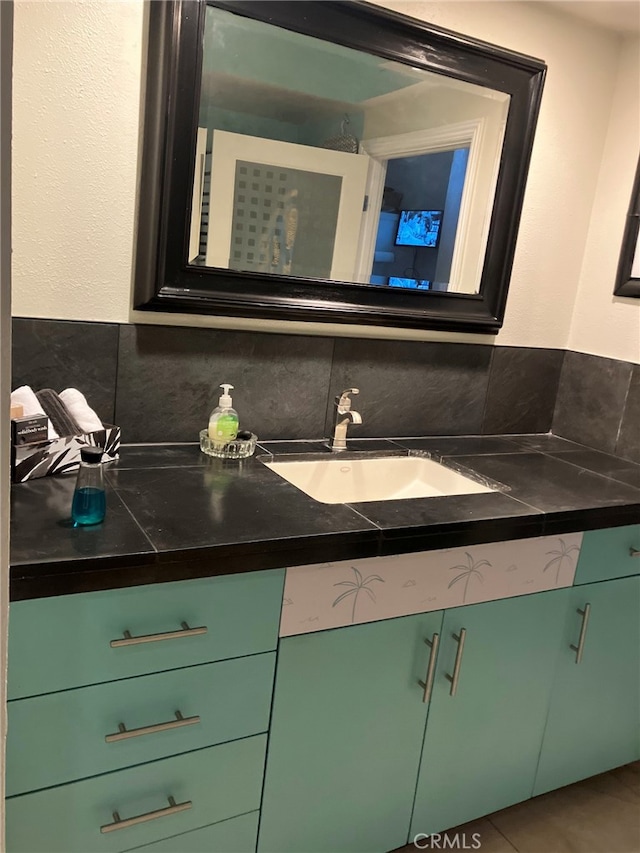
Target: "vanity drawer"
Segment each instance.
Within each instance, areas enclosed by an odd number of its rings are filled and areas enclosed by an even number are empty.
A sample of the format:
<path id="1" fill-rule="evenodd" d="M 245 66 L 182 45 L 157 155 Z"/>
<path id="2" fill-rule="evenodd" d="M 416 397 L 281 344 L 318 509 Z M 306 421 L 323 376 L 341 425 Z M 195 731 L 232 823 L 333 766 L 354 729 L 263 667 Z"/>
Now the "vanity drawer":
<path id="1" fill-rule="evenodd" d="M 583 542 L 576 570 L 574 584 L 583 584 L 640 574 L 640 524 L 621 527 L 584 532 Z"/>
<path id="2" fill-rule="evenodd" d="M 260 735 L 35 793 L 10 798 L 6 801 L 7 853 L 33 853 L 40 850 L 49 853 L 117 853 L 157 841 L 258 809 L 260 801 L 267 735 Z M 114 812 L 118 813 L 123 826 L 113 831 Z M 173 804 L 184 809 L 168 811 Z"/>
<path id="3" fill-rule="evenodd" d="M 259 812 L 258 811 L 226 820 L 222 822 L 147 845 L 136 849 L 143 853 L 252 853 L 256 850 Z"/>
<path id="4" fill-rule="evenodd" d="M 268 729 L 275 662 L 275 652 L 252 656 L 8 702 L 9 728 L 7 746 L 7 794 L 11 796 L 76 780 L 264 732 Z M 124 737 L 118 730 L 121 722 L 129 732 L 139 730 L 135 736 Z M 183 721 L 176 719 L 176 711 L 182 715 Z M 158 726 L 156 732 L 143 729 Z"/>
<path id="5" fill-rule="evenodd" d="M 431 551 L 287 568 L 280 632 L 280 636 L 291 636 L 413 614 L 429 612 L 547 591 L 572 586 L 583 534 L 579 532 L 553 536 L 475 544 Z"/>
<path id="6" fill-rule="evenodd" d="M 251 573 L 17 602 L 10 607 L 8 695 L 10 699 L 30 696 L 133 676 L 273 650 L 276 646 L 284 576 L 284 570 Z"/>

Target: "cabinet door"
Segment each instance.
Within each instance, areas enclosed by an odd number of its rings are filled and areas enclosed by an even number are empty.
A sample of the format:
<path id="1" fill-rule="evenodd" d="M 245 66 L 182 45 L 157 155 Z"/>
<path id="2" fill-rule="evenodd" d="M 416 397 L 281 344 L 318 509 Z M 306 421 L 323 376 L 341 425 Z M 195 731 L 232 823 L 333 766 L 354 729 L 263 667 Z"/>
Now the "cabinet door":
<path id="1" fill-rule="evenodd" d="M 562 646 L 534 792 L 539 794 L 640 758 L 640 577 L 622 579 L 581 586 L 572 590 Z M 583 652 L 579 661 L 576 649 L 581 647 Z"/>
<path id="2" fill-rule="evenodd" d="M 431 613 L 283 639 L 280 646 L 258 850 L 264 853 L 338 853 L 388 851 L 406 844 L 427 710 L 419 680 L 425 679 L 432 650 L 424 642 L 441 629 L 442 613 Z"/>
<path id="3" fill-rule="evenodd" d="M 276 649 L 284 578 L 284 570 L 265 571 L 149 585 L 13 602 L 10 609 L 8 698 L 16 699 L 226 659 L 241 657 Z M 165 635 L 161 641 L 140 642 L 151 635 Z M 124 631 L 134 635 L 127 639 Z M 201 629 L 194 633 L 188 628 Z"/>
<path id="4" fill-rule="evenodd" d="M 255 850 L 257 833 L 259 812 L 255 811 L 244 815 L 222 821 L 213 825 L 164 839 L 135 849 L 141 853 L 251 853 Z"/>
<path id="5" fill-rule="evenodd" d="M 570 589 L 452 609 L 445 612 L 436 675 L 427 724 L 412 824 L 411 834 L 439 832 L 523 800 L 531 796 L 553 681 L 554 668 L 560 643 Z"/>
<path id="6" fill-rule="evenodd" d="M 118 853 L 255 811 L 259 808 L 267 736 L 259 735 L 204 749 L 32 793 L 6 799 L 6 850 L 10 853 Z M 190 848 L 176 844 L 175 853 L 182 853 Z M 116 812 L 122 823 L 117 825 Z"/>
<path id="7" fill-rule="evenodd" d="M 216 227 L 207 233 L 206 265 L 253 272 L 267 272 L 353 281 L 355 277 L 369 163 L 368 156 L 218 130 L 214 130 L 213 139 L 210 199 L 215 199 Z M 243 222 L 251 217 L 260 226 L 252 243 L 249 223 L 242 229 Z M 278 248 L 274 254 L 274 238 L 282 227 L 287 240 L 277 240 Z"/>
<path id="8" fill-rule="evenodd" d="M 257 734 L 268 729 L 275 662 L 275 652 L 241 658 L 49 694 L 8 703 L 9 734 L 7 739 L 6 794 L 11 796 L 73 781 Z M 177 711 L 193 724 L 175 727 Z M 122 738 L 119 730 L 121 724 L 138 735 Z"/>
<path id="9" fill-rule="evenodd" d="M 640 574 L 640 524 L 615 528 L 594 530 L 585 533 L 576 571 L 575 580 L 576 585 L 608 580 Z"/>

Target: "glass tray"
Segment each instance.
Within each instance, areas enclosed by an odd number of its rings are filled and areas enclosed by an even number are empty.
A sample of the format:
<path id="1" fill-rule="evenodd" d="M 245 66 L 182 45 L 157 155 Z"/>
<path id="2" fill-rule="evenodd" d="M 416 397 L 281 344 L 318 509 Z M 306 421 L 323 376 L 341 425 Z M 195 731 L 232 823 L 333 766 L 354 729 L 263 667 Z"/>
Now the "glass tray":
<path id="1" fill-rule="evenodd" d="M 250 457 L 255 451 L 257 443 L 257 436 L 253 433 L 249 439 L 237 439 L 228 443 L 224 443 L 213 441 L 209 438 L 208 432 L 206 429 L 199 432 L 201 451 L 210 456 L 225 459 L 241 459 Z"/>

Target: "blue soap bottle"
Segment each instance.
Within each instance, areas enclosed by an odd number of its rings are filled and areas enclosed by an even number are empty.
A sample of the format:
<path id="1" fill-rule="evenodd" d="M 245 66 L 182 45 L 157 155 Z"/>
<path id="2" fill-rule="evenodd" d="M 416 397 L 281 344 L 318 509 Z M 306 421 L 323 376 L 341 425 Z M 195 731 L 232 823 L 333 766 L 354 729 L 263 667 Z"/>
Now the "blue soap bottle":
<path id="1" fill-rule="evenodd" d="M 76 526 L 82 526 L 98 524 L 104 520 L 106 511 L 106 499 L 102 465 L 101 463 L 103 452 L 101 448 L 90 446 L 81 448 L 81 460 L 72 505 L 72 519 Z"/>

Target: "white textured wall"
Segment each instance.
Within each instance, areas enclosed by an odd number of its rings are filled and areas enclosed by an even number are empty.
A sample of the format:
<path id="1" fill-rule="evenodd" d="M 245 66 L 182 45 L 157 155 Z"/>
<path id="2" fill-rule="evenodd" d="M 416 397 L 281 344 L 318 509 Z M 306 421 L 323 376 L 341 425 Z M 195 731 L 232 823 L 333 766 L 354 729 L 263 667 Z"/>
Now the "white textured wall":
<path id="1" fill-rule="evenodd" d="M 14 163 L 14 313 L 27 316 L 208 325 L 237 326 L 237 320 L 154 315 L 135 318 L 129 313 L 143 10 L 138 0 L 76 2 L 16 1 L 16 25 Z M 589 333 L 570 332 L 574 310 L 594 317 L 602 314 L 594 305 L 593 291 L 598 291 L 603 302 L 613 289 L 613 272 L 605 269 L 590 291 L 581 273 L 596 190 L 602 185 L 601 162 L 609 129 L 628 108 L 618 76 L 620 38 L 557 12 L 547 3 L 384 0 L 381 4 L 440 25 L 540 57 L 549 68 L 527 190 L 504 327 L 497 338 L 498 344 L 579 348 L 608 354 L 614 346 L 619 358 L 638 359 L 633 326 L 640 302 L 628 300 L 617 310 L 620 316 L 602 325 L 597 345 L 588 344 Z M 638 141 L 625 133 L 619 140 L 617 180 L 631 188 L 632 173 L 621 164 L 634 160 Z M 252 322 L 242 327 L 356 334 L 354 327 Z M 616 216 L 605 225 L 609 240 L 618 247 L 623 223 Z M 395 331 L 385 333 L 397 337 L 459 337 Z M 378 337 L 380 330 L 362 329 L 360 333 Z M 494 338 L 473 336 L 489 344 Z"/>
<path id="2" fill-rule="evenodd" d="M 640 53 L 638 39 L 625 41 L 620 52 L 617 84 L 612 105 L 610 122 L 600 169 L 568 344 L 571 349 L 589 353 L 640 362 L 640 300 L 614 297 L 611 289 L 605 285 L 616 276 L 621 240 L 640 147 Z"/>
<path id="3" fill-rule="evenodd" d="M 14 314 L 24 316 L 127 321 L 133 245 L 141 68 L 143 6 L 141 0 L 114 2 L 107 0 L 19 0 L 15 3 L 13 244 L 14 262 Z"/>

